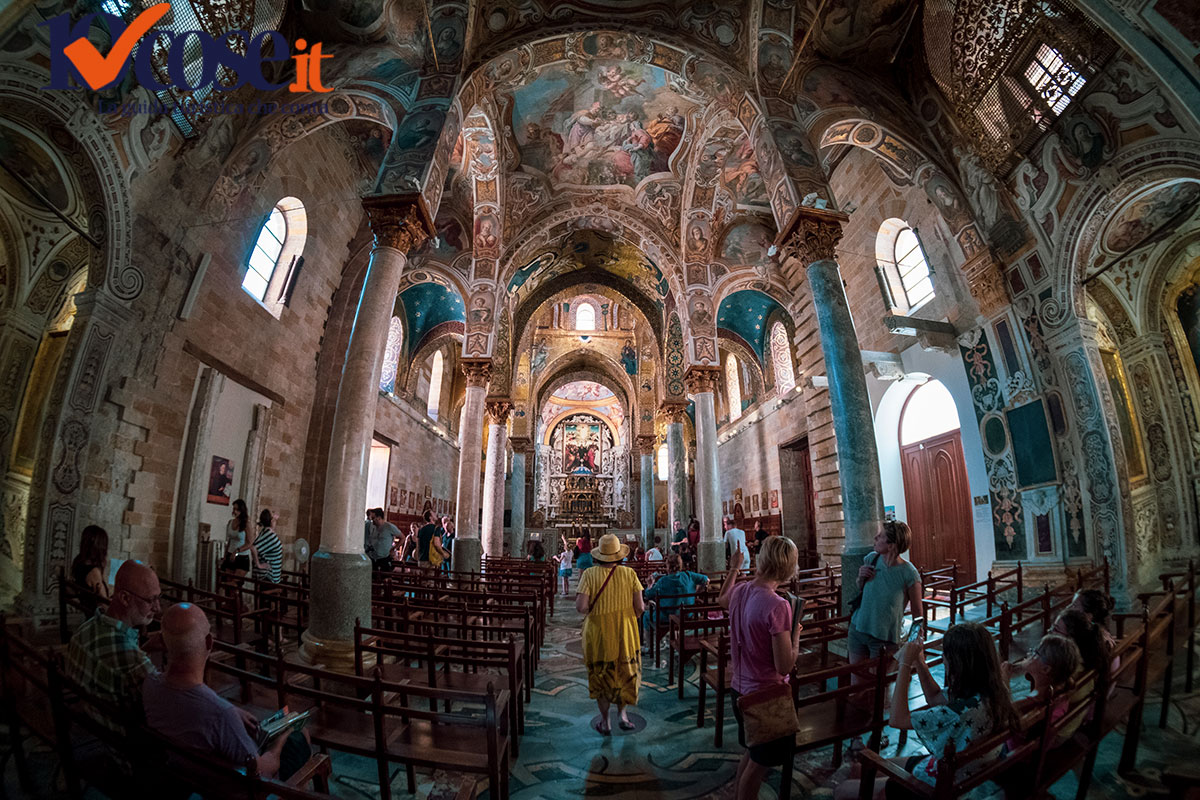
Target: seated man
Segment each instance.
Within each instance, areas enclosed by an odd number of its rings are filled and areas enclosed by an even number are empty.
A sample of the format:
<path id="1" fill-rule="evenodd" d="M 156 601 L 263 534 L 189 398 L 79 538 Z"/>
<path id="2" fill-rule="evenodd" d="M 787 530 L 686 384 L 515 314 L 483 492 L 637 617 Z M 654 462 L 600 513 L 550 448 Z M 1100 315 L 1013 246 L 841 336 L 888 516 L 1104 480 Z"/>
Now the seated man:
<path id="1" fill-rule="evenodd" d="M 99 699 L 134 713 L 140 708 L 142 682 L 157 670 L 138 642 L 138 628 L 149 623 L 158 609 L 161 595 L 159 580 L 151 568 L 140 561 L 129 560 L 122 565 L 116 574 L 111 601 L 106 611 L 98 611 L 81 625 L 70 641 L 67 654 L 66 674 Z M 111 720 L 101 720 L 116 729 Z"/>
<path id="2" fill-rule="evenodd" d="M 709 577 L 699 573 L 682 570 L 682 558 L 675 553 L 665 559 L 669 573 L 659 578 L 642 593 L 645 600 L 656 600 L 658 630 L 664 630 L 670 616 L 681 605 L 695 605 L 695 597 L 677 597 L 677 595 L 694 595 L 698 588 L 708 584 Z M 643 639 L 647 644 L 647 648 L 651 649 L 650 632 L 653 628 L 650 608 L 643 615 Z"/>
<path id="3" fill-rule="evenodd" d="M 259 776 L 286 779 L 303 766 L 309 758 L 310 748 L 302 732 L 294 732 L 289 736 L 279 736 L 266 751 L 260 754 L 252 733 L 257 730 L 257 720 L 250 712 L 236 707 L 218 695 L 204 683 L 205 666 L 212 644 L 209 620 L 201 608 L 189 603 L 178 603 L 167 610 L 162 617 L 162 630 L 168 658 L 166 672 L 148 677 L 142 689 L 147 726 L 178 744 L 199 752 L 211 754 L 238 766 L 254 762 Z"/>

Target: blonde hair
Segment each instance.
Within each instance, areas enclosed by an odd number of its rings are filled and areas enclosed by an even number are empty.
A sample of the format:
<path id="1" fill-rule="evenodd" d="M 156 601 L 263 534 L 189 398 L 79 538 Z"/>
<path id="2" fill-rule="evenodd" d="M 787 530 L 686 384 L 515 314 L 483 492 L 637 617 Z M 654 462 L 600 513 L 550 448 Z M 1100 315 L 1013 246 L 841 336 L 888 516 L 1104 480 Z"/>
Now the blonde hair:
<path id="1" fill-rule="evenodd" d="M 908 551 L 911 543 L 911 532 L 909 527 L 905 522 L 897 520 L 888 520 L 883 522 L 883 530 L 888 542 L 896 544 L 897 548 L 897 554 L 902 554 Z"/>
<path id="2" fill-rule="evenodd" d="M 788 538 L 781 536 L 769 537 L 764 543 L 757 557 L 756 568 L 757 576 L 769 581 L 787 582 L 795 576 L 798 564 L 798 552 L 794 543 Z"/>

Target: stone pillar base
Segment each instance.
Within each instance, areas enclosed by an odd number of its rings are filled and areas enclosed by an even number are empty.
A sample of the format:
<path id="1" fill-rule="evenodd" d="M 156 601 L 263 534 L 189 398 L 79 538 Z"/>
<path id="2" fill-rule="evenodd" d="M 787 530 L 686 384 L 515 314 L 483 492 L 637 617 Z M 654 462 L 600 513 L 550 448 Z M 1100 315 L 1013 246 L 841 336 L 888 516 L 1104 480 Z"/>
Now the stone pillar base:
<path id="1" fill-rule="evenodd" d="M 482 544 L 479 539 L 468 539 L 456 538 L 454 542 L 452 564 L 453 570 L 457 572 L 481 572 Z"/>
<path id="2" fill-rule="evenodd" d="M 858 571 L 863 564 L 867 555 L 873 552 L 873 548 L 855 548 L 857 549 L 843 551 L 841 556 L 842 574 L 842 615 L 850 614 L 850 602 L 860 594 L 856 584 Z"/>
<path id="3" fill-rule="evenodd" d="M 354 627 L 356 618 L 365 626 L 371 625 L 371 595 L 372 587 L 371 564 L 363 553 L 342 554 L 318 550 L 312 557 L 310 569 L 311 590 L 310 595 L 309 629 L 302 633 L 301 655 L 310 664 L 320 664 L 336 671 L 354 672 Z"/>
<path id="4" fill-rule="evenodd" d="M 725 544 L 721 541 L 701 541 L 698 546 L 698 568 L 700 572 L 715 576 L 726 571 Z M 747 568 L 748 564 L 742 567 Z"/>

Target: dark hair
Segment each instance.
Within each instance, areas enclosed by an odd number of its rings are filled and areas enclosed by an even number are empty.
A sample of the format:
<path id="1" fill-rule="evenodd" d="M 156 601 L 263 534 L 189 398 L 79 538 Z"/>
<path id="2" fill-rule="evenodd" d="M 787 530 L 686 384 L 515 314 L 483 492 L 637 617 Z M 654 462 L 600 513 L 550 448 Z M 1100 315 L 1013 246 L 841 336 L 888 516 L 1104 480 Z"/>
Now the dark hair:
<path id="1" fill-rule="evenodd" d="M 1102 626 L 1106 625 L 1111 611 L 1115 605 L 1112 598 L 1105 594 L 1101 589 L 1083 589 L 1077 592 L 1073 599 L 1073 604 L 1077 604 L 1091 619 L 1096 624 Z"/>
<path id="2" fill-rule="evenodd" d="M 235 530 L 246 532 L 249 522 L 249 518 L 248 509 L 244 500 L 239 498 L 233 501 L 233 510 L 235 514 Z"/>
<path id="3" fill-rule="evenodd" d="M 384 510 L 380 506 L 375 508 L 371 509 L 371 515 L 381 518 L 386 519 Z"/>
<path id="4" fill-rule="evenodd" d="M 425 510 L 422 515 L 423 520 L 428 523 L 432 521 L 432 514 L 430 510 Z"/>
<path id="5" fill-rule="evenodd" d="M 1068 609 L 1060 614 L 1054 624 L 1054 628 L 1061 631 L 1075 643 L 1079 651 L 1083 669 L 1100 671 L 1104 668 L 1105 656 L 1105 647 L 1102 632 L 1087 613 L 1076 609 Z"/>
<path id="6" fill-rule="evenodd" d="M 667 557 L 666 562 L 669 573 L 675 573 L 681 571 L 683 566 L 681 557 L 677 554 L 674 553 Z"/>
<path id="7" fill-rule="evenodd" d="M 539 540 L 533 543 L 532 554 L 533 558 L 537 560 L 541 560 L 545 558 L 545 553 L 543 545 Z"/>
<path id="8" fill-rule="evenodd" d="M 653 538 L 653 542 L 655 546 L 656 546 L 661 543 L 661 537 L 659 536 L 654 536 Z"/>
<path id="9" fill-rule="evenodd" d="M 271 527 L 273 516 L 270 510 L 265 508 L 259 513 L 258 524 L 265 529 L 267 529 Z"/>
<path id="10" fill-rule="evenodd" d="M 992 721 L 992 732 L 1014 727 L 1017 722 L 1017 715 L 1013 705 L 1008 685 L 1001 672 L 1000 661 L 990 632 L 983 625 L 973 622 L 964 622 L 950 627 L 943 640 L 947 697 L 949 701 L 963 700 L 978 694 L 987 705 Z"/>
<path id="11" fill-rule="evenodd" d="M 80 548 L 79 553 L 73 562 L 73 566 L 80 564 L 86 565 L 90 568 L 98 567 L 104 570 L 108 563 L 108 535 L 105 529 L 96 525 L 87 525 L 81 533 Z"/>

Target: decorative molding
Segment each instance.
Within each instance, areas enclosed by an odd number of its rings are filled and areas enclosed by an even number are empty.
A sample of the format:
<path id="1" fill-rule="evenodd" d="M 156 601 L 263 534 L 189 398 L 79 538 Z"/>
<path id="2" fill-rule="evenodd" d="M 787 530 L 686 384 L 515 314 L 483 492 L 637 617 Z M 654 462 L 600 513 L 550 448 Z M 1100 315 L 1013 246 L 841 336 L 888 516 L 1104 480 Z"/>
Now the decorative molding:
<path id="1" fill-rule="evenodd" d="M 685 379 L 688 394 L 714 393 L 720 382 L 721 372 L 720 367 L 705 367 L 693 366 L 688 369 Z"/>
<path id="2" fill-rule="evenodd" d="M 506 424 L 510 413 L 513 407 L 511 400 L 507 398 L 487 398 L 485 401 L 485 411 L 489 419 L 489 424 L 498 425 L 502 426 Z"/>
<path id="3" fill-rule="evenodd" d="M 678 424 L 683 422 L 683 418 L 688 404 L 679 402 L 665 402 L 658 407 L 658 415 L 664 424 Z"/>
<path id="4" fill-rule="evenodd" d="M 528 437 L 510 437 L 509 442 L 514 453 L 529 455 L 534 452 L 533 440 Z"/>
<path id="5" fill-rule="evenodd" d="M 653 455 L 657 441 L 656 437 L 652 435 L 638 435 L 636 439 L 638 450 L 641 455 Z"/>
<path id="6" fill-rule="evenodd" d="M 363 197 L 362 204 L 367 215 L 374 238 L 375 247 L 391 247 L 407 254 L 423 244 L 435 231 L 432 219 L 421 195 L 399 195 L 394 194 Z"/>
<path id="7" fill-rule="evenodd" d="M 843 227 L 849 218 L 846 214 L 835 211 L 801 206 L 796 209 L 775 241 L 780 250 L 781 264 L 793 259 L 806 266 L 821 260 L 835 260 L 835 249 L 843 234 Z"/>
<path id="8" fill-rule="evenodd" d="M 490 360 L 463 360 L 461 363 L 461 368 L 466 378 L 466 384 L 468 388 L 485 388 L 488 384 L 490 380 L 491 370 L 491 364 Z"/>
<path id="9" fill-rule="evenodd" d="M 1006 283 L 998 263 L 989 250 L 983 250 L 963 263 L 962 270 L 967 281 L 971 295 L 979 307 L 981 315 L 990 319 L 1011 303 Z"/>

